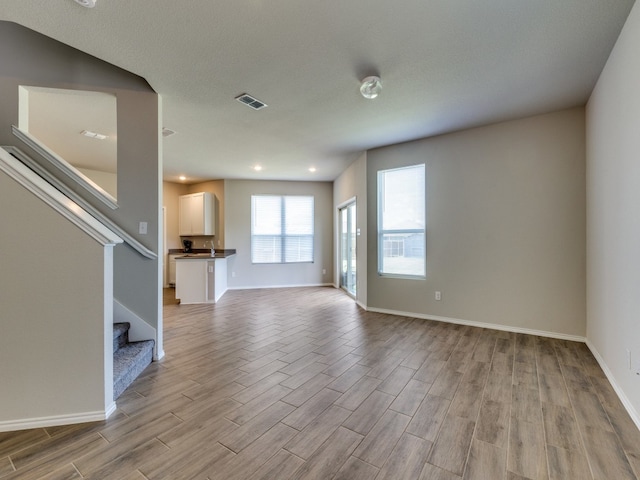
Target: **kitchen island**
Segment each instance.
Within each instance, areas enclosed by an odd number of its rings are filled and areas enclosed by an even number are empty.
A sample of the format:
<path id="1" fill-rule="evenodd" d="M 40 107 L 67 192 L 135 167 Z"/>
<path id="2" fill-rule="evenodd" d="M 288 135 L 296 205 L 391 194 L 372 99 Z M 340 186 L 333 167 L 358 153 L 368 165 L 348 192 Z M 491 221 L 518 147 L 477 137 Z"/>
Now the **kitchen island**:
<path id="1" fill-rule="evenodd" d="M 181 304 L 190 304 L 213 303 L 217 302 L 227 290 L 227 258 L 235 254 L 235 250 L 215 251 L 215 256 L 211 256 L 211 253 L 186 253 L 175 258 L 176 264 L 176 286 L 175 295 Z"/>

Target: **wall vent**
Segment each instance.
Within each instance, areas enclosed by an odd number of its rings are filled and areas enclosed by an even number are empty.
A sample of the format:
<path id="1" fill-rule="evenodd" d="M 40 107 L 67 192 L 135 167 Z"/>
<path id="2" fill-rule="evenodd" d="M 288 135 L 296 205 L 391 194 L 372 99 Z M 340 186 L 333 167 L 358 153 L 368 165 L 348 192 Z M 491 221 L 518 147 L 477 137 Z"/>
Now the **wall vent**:
<path id="1" fill-rule="evenodd" d="M 236 96 L 236 100 L 254 109 L 255 110 L 259 110 L 268 106 L 263 102 L 262 102 L 248 94 L 244 93 L 237 97 Z"/>

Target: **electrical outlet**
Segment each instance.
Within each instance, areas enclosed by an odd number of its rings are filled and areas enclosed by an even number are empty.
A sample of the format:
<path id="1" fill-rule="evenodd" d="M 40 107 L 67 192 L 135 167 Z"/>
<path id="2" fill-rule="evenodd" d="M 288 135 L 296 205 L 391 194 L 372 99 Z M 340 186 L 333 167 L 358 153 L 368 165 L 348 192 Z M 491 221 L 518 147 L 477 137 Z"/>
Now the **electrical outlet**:
<path id="1" fill-rule="evenodd" d="M 148 227 L 148 223 L 146 222 L 139 222 L 139 234 L 147 234 Z"/>
<path id="2" fill-rule="evenodd" d="M 326 269 L 323 269 L 322 272 L 323 275 L 326 275 Z"/>
<path id="3" fill-rule="evenodd" d="M 440 301 L 441 299 L 441 293 L 440 291 L 436 291 L 435 294 L 435 299 L 436 301 Z"/>
<path id="4" fill-rule="evenodd" d="M 232 277 L 235 278 L 236 276 L 236 272 L 234 271 L 232 271 Z"/>

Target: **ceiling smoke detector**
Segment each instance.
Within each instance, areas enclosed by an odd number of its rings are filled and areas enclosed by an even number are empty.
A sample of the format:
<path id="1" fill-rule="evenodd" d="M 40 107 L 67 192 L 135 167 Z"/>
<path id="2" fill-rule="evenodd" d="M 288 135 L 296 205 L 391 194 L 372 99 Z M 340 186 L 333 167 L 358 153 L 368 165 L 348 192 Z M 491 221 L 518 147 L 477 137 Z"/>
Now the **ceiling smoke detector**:
<path id="1" fill-rule="evenodd" d="M 248 94 L 244 93 L 239 96 L 234 98 L 244 104 L 254 109 L 255 110 L 259 110 L 268 106 L 268 105 L 260 101 L 254 97 Z"/>
<path id="2" fill-rule="evenodd" d="M 360 91 L 363 97 L 368 99 L 372 99 L 376 98 L 379 94 L 382 88 L 382 84 L 381 79 L 377 76 L 368 76 L 362 80 Z"/>
<path id="3" fill-rule="evenodd" d="M 94 8 L 96 4 L 96 0 L 74 0 L 75 2 L 84 7 L 89 8 Z"/>
<path id="4" fill-rule="evenodd" d="M 176 132 L 168 128 L 164 127 L 162 129 L 162 136 L 164 137 L 168 137 L 174 135 Z"/>

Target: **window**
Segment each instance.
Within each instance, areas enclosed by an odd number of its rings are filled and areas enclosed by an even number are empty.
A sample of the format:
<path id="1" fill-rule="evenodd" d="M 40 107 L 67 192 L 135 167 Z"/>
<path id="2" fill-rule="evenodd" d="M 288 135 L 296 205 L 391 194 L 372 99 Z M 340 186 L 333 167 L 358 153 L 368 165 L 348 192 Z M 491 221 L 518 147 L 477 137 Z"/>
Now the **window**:
<path id="1" fill-rule="evenodd" d="M 378 272 L 382 275 L 391 275 L 425 277 L 425 164 L 415 166 L 378 171 Z"/>
<path id="2" fill-rule="evenodd" d="M 290 263 L 313 262 L 314 228 L 314 196 L 296 196 L 252 195 L 252 205 L 251 254 L 253 263 Z"/>

